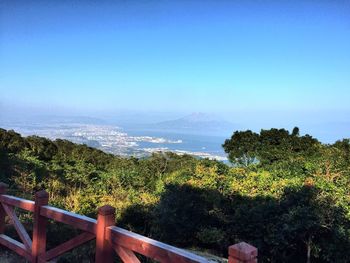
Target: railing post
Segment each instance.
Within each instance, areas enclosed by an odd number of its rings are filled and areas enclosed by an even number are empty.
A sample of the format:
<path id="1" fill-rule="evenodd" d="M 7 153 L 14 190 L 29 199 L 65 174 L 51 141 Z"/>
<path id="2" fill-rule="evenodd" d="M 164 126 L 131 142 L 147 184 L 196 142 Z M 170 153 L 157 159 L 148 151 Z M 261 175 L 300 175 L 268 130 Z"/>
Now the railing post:
<path id="1" fill-rule="evenodd" d="M 228 252 L 229 252 L 229 256 L 228 263 L 257 263 L 258 249 L 253 246 L 247 243 L 243 242 L 230 246 Z"/>
<path id="2" fill-rule="evenodd" d="M 112 206 L 106 205 L 98 209 L 98 213 L 96 233 L 96 248 L 95 263 L 112 263 L 113 261 L 113 249 L 110 243 L 106 238 L 106 227 L 112 226 L 115 225 L 115 210 Z"/>
<path id="3" fill-rule="evenodd" d="M 32 255 L 32 263 L 36 263 L 39 262 L 39 256 L 42 254 L 44 257 L 46 250 L 46 230 L 47 218 L 44 217 L 40 215 L 40 212 L 41 206 L 47 205 L 49 196 L 47 192 L 45 190 L 41 190 L 43 191 L 36 192 L 35 197 L 34 220 L 33 232 Z"/>
<path id="4" fill-rule="evenodd" d="M 3 234 L 5 229 L 5 221 L 6 213 L 3 208 L 0 202 L 0 234 Z M 0 195 L 5 194 L 7 190 L 8 186 L 7 184 L 0 182 Z"/>

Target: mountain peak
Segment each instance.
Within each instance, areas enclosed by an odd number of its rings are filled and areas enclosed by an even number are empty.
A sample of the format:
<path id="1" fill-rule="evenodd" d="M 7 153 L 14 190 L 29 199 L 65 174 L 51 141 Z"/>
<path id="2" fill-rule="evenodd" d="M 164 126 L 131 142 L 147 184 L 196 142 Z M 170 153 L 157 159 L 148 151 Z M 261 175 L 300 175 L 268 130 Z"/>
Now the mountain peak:
<path id="1" fill-rule="evenodd" d="M 208 122 L 215 121 L 218 119 L 212 114 L 208 114 L 200 112 L 194 112 L 189 115 L 185 116 L 181 118 L 180 119 L 184 121 L 193 122 Z"/>
<path id="2" fill-rule="evenodd" d="M 179 132 L 193 133 L 200 134 L 226 134 L 231 131 L 235 129 L 235 125 L 222 119 L 218 117 L 213 114 L 208 114 L 199 112 L 195 112 L 185 116 L 177 119 L 160 122 L 153 125 L 153 128 L 159 129 L 164 131 L 165 130 Z"/>

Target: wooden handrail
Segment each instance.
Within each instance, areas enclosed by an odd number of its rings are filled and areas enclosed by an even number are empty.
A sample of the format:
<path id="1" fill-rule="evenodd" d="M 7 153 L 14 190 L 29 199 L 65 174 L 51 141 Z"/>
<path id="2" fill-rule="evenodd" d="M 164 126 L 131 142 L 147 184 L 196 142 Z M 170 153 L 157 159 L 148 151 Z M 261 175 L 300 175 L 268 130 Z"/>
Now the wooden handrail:
<path id="1" fill-rule="evenodd" d="M 98 209 L 98 220 L 71 212 L 48 205 L 48 194 L 44 191 L 37 192 L 35 196 L 35 201 L 31 201 L 6 194 L 6 185 L 0 182 L 0 244 L 6 247 L 24 257 L 32 263 L 41 263 L 46 262 L 63 254 L 71 250 L 76 247 L 96 238 L 96 263 L 113 263 L 113 252 L 114 250 L 123 262 L 132 263 L 139 263 L 140 261 L 134 253 L 137 253 L 157 261 L 167 263 L 210 263 L 208 259 L 187 251 L 166 244 L 129 231 L 119 227 L 115 226 L 115 209 L 110 206 L 105 206 Z M 46 252 L 46 223 L 48 219 L 63 223 L 84 231 L 79 235 Z M 235 263 L 237 262 L 248 263 L 257 263 L 257 249 L 249 244 L 243 242 L 229 247 L 229 263 Z M 15 214 L 13 207 L 17 207 L 34 213 L 34 223 L 32 241 Z M 5 216 L 9 216 L 24 244 L 4 234 L 5 220 Z"/>
<path id="2" fill-rule="evenodd" d="M 0 195 L 0 202 L 9 205 L 17 207 L 27 211 L 34 212 L 35 202 L 33 201 L 8 195 Z"/>
<path id="3" fill-rule="evenodd" d="M 50 206 L 46 205 L 48 206 L 42 206 L 40 211 L 40 215 L 58 222 L 73 226 L 78 229 L 94 234 L 96 234 L 96 227 L 97 221 L 94 219 L 81 215 L 75 213 L 69 212 L 65 210 Z"/>
<path id="4" fill-rule="evenodd" d="M 138 253 L 155 260 L 159 262 L 171 262 L 186 263 L 205 262 L 209 262 L 207 259 L 186 251 L 152 239 L 146 237 L 132 232 L 116 226 L 106 228 L 106 237 L 113 245 L 117 245 L 127 249 Z"/>

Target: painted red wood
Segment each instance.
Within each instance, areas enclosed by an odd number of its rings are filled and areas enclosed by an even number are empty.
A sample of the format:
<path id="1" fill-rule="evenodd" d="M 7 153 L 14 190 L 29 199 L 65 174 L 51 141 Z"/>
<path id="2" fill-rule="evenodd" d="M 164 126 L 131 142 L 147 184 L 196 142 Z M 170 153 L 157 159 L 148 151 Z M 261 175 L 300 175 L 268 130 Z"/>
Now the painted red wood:
<path id="1" fill-rule="evenodd" d="M 247 243 L 243 242 L 230 246 L 228 251 L 229 253 L 229 263 L 257 263 L 258 249 L 253 246 Z"/>
<path id="2" fill-rule="evenodd" d="M 127 249 L 120 246 L 114 245 L 114 248 L 119 257 L 121 258 L 124 263 L 140 263 L 139 259 L 136 256 L 132 251 Z"/>
<path id="3" fill-rule="evenodd" d="M 13 209 L 13 208 L 3 203 L 2 204 L 2 205 L 5 211 L 9 217 L 19 236 L 25 246 L 28 250 L 31 250 L 32 248 L 32 241 L 24 227 L 20 222 Z"/>
<path id="4" fill-rule="evenodd" d="M 44 218 L 46 217 L 40 215 L 40 213 L 41 207 L 48 204 L 48 200 L 49 196 L 47 192 L 43 190 L 36 193 L 35 196 L 34 222 L 33 231 L 32 257 L 32 263 L 36 263 L 39 262 L 39 256 L 40 254 L 44 254 L 46 251 L 46 230 L 47 218 Z"/>
<path id="5" fill-rule="evenodd" d="M 98 213 L 96 233 L 96 249 L 95 262 L 98 263 L 112 263 L 113 261 L 113 249 L 110 243 L 106 238 L 106 228 L 115 224 L 115 210 L 116 209 L 111 206 L 108 205 L 101 207 L 98 209 Z"/>
<path id="6" fill-rule="evenodd" d="M 0 234 L 3 234 L 5 229 L 5 221 L 6 213 L 2 206 L 0 204 Z M 0 197 L 4 194 L 6 193 L 8 185 L 4 183 L 0 182 Z"/>
<path id="7" fill-rule="evenodd" d="M 96 227 L 97 221 L 94 219 L 67 211 L 65 210 L 49 206 L 46 205 L 41 208 L 41 213 L 40 211 L 41 216 L 43 216 L 65 224 L 70 225 L 78 229 L 94 234 L 96 233 Z"/>
<path id="8" fill-rule="evenodd" d="M 115 226 L 115 209 L 110 206 L 101 207 L 98 212 L 98 220 L 73 213 L 54 207 L 48 206 L 48 193 L 44 191 L 37 192 L 35 196 L 35 202 L 11 196 L 5 194 L 7 185 L 0 182 L 0 244 L 5 246 L 34 263 L 44 263 L 48 260 L 52 259 L 92 239 L 96 236 L 96 263 L 109 263 L 113 262 L 113 248 L 125 263 L 140 263 L 134 253 L 135 252 L 160 262 L 179 263 L 209 263 L 207 259 L 186 251 L 137 234 Z M 3 234 L 5 223 L 6 210 L 15 222 L 20 233 L 24 232 L 18 219 L 11 208 L 7 209 L 2 207 L 10 208 L 8 205 L 17 207 L 34 212 L 34 221 L 32 250 L 28 250 L 29 239 L 25 236 L 27 247 L 23 244 Z M 86 232 L 46 252 L 46 224 L 48 218 L 63 223 L 73 226 Z M 229 248 L 229 263 L 257 263 L 257 249 L 245 243 L 240 243 Z"/>
<path id="9" fill-rule="evenodd" d="M 43 260 L 42 258 L 44 258 L 44 260 L 48 261 L 57 257 L 75 248 L 76 247 L 81 245 L 95 238 L 95 235 L 85 232 L 69 240 L 50 250 L 46 252 L 45 257 L 44 255 L 40 255 L 40 259 Z"/>
<path id="10" fill-rule="evenodd" d="M 3 234 L 0 234 L 0 244 L 8 248 L 18 254 L 24 257 L 28 260 L 31 260 L 31 251 L 26 249 L 26 247 L 21 243 L 14 239 L 10 238 L 10 237 Z"/>
<path id="11" fill-rule="evenodd" d="M 3 234 L 5 229 L 5 223 L 6 213 L 3 207 L 0 204 L 0 234 Z"/>
<path id="12" fill-rule="evenodd" d="M 210 262 L 207 259 L 186 251 L 157 241 L 126 230 L 118 227 L 113 226 L 106 229 L 106 237 L 113 245 L 117 245 L 128 249 L 136 252 L 145 256 L 153 259 L 159 262 L 180 263 L 195 263 L 197 262 L 206 263 Z"/>
<path id="13" fill-rule="evenodd" d="M 34 212 L 35 203 L 32 201 L 16 197 L 8 195 L 0 195 L 0 202 L 16 207 L 32 212 Z"/>
<path id="14" fill-rule="evenodd" d="M 1 195 L 6 193 L 8 186 L 8 185 L 2 182 L 0 182 L 0 193 Z"/>

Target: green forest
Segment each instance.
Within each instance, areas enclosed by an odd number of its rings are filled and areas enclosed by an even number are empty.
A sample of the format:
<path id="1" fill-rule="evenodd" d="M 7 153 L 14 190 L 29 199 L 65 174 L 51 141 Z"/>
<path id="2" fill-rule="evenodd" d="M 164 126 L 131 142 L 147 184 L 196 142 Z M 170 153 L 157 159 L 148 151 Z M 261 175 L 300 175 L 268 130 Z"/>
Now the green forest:
<path id="1" fill-rule="evenodd" d="M 117 212 L 117 225 L 147 236 L 176 246 L 226 257 L 228 246 L 241 241 L 248 242 L 259 249 L 259 262 L 350 262 L 350 139 L 343 139 L 331 144 L 324 144 L 309 135 L 300 135 L 298 127 L 290 131 L 283 129 L 262 130 L 258 133 L 251 131 L 236 131 L 222 145 L 230 160 L 230 164 L 208 159 L 197 159 L 191 156 L 171 153 L 155 153 L 146 158 L 125 158 L 109 154 L 93 148 L 58 139 L 54 141 L 36 136 L 23 137 L 15 131 L 0 129 L 0 181 L 10 184 L 9 193 L 32 200 L 34 192 L 43 189 L 49 191 L 49 204 L 74 212 L 96 218 L 98 207 L 107 204 L 114 206 Z M 67 239 L 74 231 L 62 225 L 50 223 L 48 234 L 50 245 Z M 93 249 L 82 247 L 62 258 L 62 262 L 69 262 L 69 258 L 85 259 L 93 256 Z M 21 219 L 30 227 L 31 217 L 23 212 Z M 49 236 L 55 236 L 53 241 Z"/>

